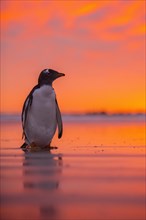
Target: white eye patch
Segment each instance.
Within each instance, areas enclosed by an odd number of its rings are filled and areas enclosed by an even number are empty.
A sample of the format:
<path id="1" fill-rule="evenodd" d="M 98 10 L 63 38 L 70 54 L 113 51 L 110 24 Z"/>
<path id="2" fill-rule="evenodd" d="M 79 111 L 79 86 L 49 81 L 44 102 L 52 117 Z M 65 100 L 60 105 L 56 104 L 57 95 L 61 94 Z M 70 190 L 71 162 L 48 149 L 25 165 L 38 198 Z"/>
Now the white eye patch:
<path id="1" fill-rule="evenodd" d="M 43 72 L 45 73 L 49 73 L 49 70 L 47 69 Z"/>

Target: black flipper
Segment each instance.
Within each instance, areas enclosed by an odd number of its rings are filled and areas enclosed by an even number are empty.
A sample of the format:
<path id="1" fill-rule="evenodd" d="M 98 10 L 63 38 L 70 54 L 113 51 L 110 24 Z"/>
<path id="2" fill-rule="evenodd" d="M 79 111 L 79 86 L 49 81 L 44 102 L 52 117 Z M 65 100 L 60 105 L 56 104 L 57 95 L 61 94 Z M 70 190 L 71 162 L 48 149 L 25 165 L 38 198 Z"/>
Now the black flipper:
<path id="1" fill-rule="evenodd" d="M 27 97 L 23 105 L 21 116 L 21 118 L 23 130 L 22 138 L 25 138 L 23 137 L 27 138 L 25 132 L 25 125 L 27 117 L 28 111 L 32 104 L 33 98 L 33 92 L 37 89 L 41 87 L 38 85 L 36 85 L 31 91 Z"/>
<path id="2" fill-rule="evenodd" d="M 63 133 L 63 125 L 60 111 L 57 101 L 57 99 L 55 99 L 56 103 L 56 113 L 58 128 L 58 138 L 61 138 Z"/>

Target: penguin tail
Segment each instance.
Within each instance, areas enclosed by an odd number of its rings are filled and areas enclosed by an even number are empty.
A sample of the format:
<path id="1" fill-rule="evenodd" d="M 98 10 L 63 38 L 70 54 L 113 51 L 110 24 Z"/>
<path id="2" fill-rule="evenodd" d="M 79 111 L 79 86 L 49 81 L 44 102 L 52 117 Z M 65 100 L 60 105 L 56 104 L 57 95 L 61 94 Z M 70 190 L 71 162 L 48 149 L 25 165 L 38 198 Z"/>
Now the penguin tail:
<path id="1" fill-rule="evenodd" d="M 20 148 L 25 149 L 27 145 L 25 142 L 24 142 Z"/>

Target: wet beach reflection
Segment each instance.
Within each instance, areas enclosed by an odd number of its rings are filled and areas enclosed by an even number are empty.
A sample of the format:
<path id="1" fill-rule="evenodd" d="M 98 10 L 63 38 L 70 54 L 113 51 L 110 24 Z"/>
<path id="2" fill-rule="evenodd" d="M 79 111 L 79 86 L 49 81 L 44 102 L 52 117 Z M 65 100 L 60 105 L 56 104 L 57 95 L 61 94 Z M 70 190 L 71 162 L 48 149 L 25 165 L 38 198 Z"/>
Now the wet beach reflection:
<path id="1" fill-rule="evenodd" d="M 84 123 L 72 122 L 74 123 L 66 122 L 63 139 L 59 140 L 55 137 L 53 145 L 57 145 L 58 149 L 54 149 L 50 151 L 37 151 L 23 152 L 18 146 L 22 145 L 22 141 L 17 137 L 21 136 L 20 123 L 5 123 L 2 127 L 0 163 L 1 162 L 0 178 L 1 202 L 0 219 L 5 220 L 80 220 L 78 219 L 87 220 L 110 220 L 145 220 L 145 127 L 143 122 L 114 122 L 108 123 L 94 123 L 90 122 Z"/>
<path id="2" fill-rule="evenodd" d="M 29 152 L 25 152 L 25 153 L 22 172 L 23 170 L 23 182 L 24 192 L 29 193 L 34 197 L 36 193 L 40 197 L 40 201 L 37 202 L 38 207 L 39 211 L 40 214 L 39 219 L 56 219 L 58 215 L 58 208 L 53 197 L 54 193 L 55 195 L 59 189 L 60 178 L 62 173 L 62 163 L 63 165 L 62 155 L 60 155 L 52 154 L 50 150 L 45 151 Z"/>

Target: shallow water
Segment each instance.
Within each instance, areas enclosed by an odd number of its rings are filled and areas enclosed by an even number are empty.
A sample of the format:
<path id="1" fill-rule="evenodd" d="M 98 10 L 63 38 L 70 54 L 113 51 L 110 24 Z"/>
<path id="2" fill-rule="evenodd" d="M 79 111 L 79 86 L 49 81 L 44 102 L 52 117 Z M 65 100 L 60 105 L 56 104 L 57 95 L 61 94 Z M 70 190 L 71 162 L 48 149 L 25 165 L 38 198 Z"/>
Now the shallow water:
<path id="1" fill-rule="evenodd" d="M 63 220 L 145 220 L 145 138 L 145 132 L 144 122 L 140 120 L 112 120 L 106 121 L 105 119 L 96 121 L 96 117 L 95 120 L 64 120 L 64 134 L 62 139 L 58 140 L 56 135 L 51 145 L 59 147 L 55 150 L 42 152 L 24 152 L 18 147 L 22 144 L 21 135 L 21 126 L 19 122 L 11 121 L 3 121 L 1 125 L 1 219 L 4 220 Z"/>

